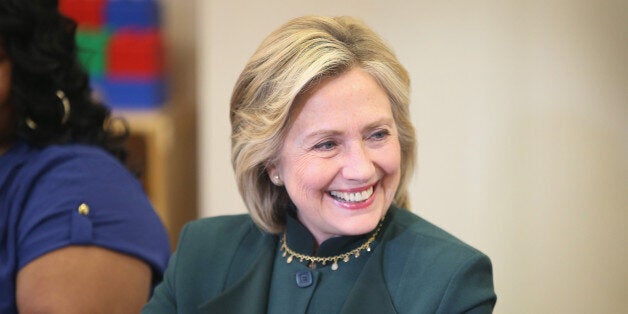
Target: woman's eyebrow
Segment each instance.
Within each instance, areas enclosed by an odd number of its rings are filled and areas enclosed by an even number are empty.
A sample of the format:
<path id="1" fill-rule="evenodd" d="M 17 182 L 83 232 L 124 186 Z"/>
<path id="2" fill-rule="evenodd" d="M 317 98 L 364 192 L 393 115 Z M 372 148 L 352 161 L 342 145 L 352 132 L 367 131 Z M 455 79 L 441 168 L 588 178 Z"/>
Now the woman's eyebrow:
<path id="1" fill-rule="evenodd" d="M 319 129 L 321 130 L 316 130 L 303 136 L 303 141 L 305 141 L 315 139 L 322 137 L 332 136 L 337 136 L 342 134 L 342 132 L 337 130 L 329 129 Z"/>

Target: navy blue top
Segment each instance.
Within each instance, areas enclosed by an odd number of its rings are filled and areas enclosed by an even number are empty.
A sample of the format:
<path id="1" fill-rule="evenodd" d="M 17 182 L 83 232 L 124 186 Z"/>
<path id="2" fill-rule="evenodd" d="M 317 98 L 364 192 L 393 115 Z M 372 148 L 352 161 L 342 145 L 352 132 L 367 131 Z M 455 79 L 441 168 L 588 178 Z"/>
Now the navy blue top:
<path id="1" fill-rule="evenodd" d="M 120 162 L 100 148 L 83 145 L 54 145 L 39 149 L 21 141 L 0 157 L 0 313 L 17 312 L 15 301 L 15 282 L 18 271 L 28 263 L 48 252 L 72 245 L 94 245 L 134 256 L 148 263 L 153 269 L 153 283 L 160 281 L 170 253 L 168 238 L 164 227 L 145 194 L 140 183 Z M 85 203 L 90 210 L 78 210 Z"/>

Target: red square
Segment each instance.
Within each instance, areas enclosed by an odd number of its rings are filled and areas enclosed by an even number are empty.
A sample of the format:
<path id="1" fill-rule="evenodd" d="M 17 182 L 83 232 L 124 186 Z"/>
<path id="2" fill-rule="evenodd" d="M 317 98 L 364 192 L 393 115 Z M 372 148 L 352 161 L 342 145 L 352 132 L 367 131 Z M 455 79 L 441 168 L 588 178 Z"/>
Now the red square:
<path id="1" fill-rule="evenodd" d="M 125 30 L 119 30 L 112 35 L 109 45 L 108 57 L 106 75 L 113 78 L 154 78 L 161 75 L 163 67 L 162 44 L 161 37 L 158 30 L 144 30 L 129 29 Z"/>
<path id="2" fill-rule="evenodd" d="M 59 11 L 63 14 L 75 20 L 80 27 L 91 28 L 99 28 L 103 26 L 104 16 L 104 9 L 106 0 L 59 0 Z"/>

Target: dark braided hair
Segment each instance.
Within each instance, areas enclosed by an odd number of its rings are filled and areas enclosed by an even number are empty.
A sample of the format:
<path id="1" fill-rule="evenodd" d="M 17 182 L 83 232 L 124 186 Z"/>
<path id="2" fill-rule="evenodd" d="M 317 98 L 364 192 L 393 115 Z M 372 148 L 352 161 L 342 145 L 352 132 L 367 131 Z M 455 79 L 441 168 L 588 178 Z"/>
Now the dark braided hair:
<path id="1" fill-rule="evenodd" d="M 126 158 L 126 151 L 123 144 L 128 134 L 127 126 L 122 122 L 123 130 L 114 131 L 111 127 L 110 110 L 101 103 L 93 98 L 88 75 L 78 60 L 75 38 L 77 25 L 73 20 L 58 13 L 58 0 L 0 0 L 0 43 L 4 48 L 12 64 L 11 89 L 8 103 L 15 108 L 17 119 L 15 135 L 37 146 L 44 146 L 52 144 L 77 143 L 100 146 L 122 161 Z M 63 91 L 70 103 L 69 115 L 63 124 L 64 110 L 61 100 L 56 94 L 57 90 Z M 27 123 L 29 119 L 36 123 L 36 128 L 29 127 Z"/>

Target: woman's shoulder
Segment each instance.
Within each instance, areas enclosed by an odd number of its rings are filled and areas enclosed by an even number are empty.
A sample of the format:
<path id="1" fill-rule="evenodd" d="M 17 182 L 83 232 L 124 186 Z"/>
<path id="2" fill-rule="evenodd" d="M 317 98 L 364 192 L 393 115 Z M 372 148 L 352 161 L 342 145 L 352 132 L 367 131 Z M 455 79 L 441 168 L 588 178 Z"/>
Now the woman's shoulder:
<path id="1" fill-rule="evenodd" d="M 26 175 L 30 174 L 38 177 L 48 172 L 54 172 L 68 168 L 86 168 L 90 170 L 90 173 L 98 173 L 100 169 L 109 173 L 112 171 L 128 172 L 125 166 L 113 156 L 101 148 L 94 146 L 82 144 L 73 144 L 51 145 L 43 147 L 37 147 L 29 144 L 23 141 L 19 141 L 5 156 L 7 163 L 16 168 L 19 168 L 22 173 Z"/>
<path id="2" fill-rule="evenodd" d="M 65 160 L 69 162 L 97 162 L 101 164 L 107 164 L 111 166 L 124 168 L 124 165 L 120 161 L 100 147 L 82 144 L 64 144 L 62 145 L 50 145 L 36 151 L 37 152 L 33 157 L 33 162 L 45 163 L 48 162 L 55 162 L 59 160 Z"/>
<path id="3" fill-rule="evenodd" d="M 77 197 L 85 197 L 96 194 L 101 198 L 133 195 L 138 198 L 145 197 L 139 180 L 121 162 L 101 148 L 87 145 L 77 144 L 51 145 L 41 148 L 21 143 L 14 152 L 10 152 L 8 167 L 12 169 L 3 181 L 9 180 L 14 196 L 24 195 L 30 197 L 36 195 L 47 195 L 53 193 L 67 194 L 74 191 Z M 111 195 L 114 191 L 119 194 Z"/>
<path id="4" fill-rule="evenodd" d="M 393 236 L 394 240 L 402 242 L 409 242 L 416 243 L 424 247 L 431 247 L 435 249 L 447 250 L 451 252 L 457 252 L 460 254 L 465 254 L 474 255 L 480 253 L 477 249 L 471 246 L 452 234 L 410 211 L 405 209 L 394 208 L 392 212 L 391 227 L 395 231 Z"/>
<path id="5" fill-rule="evenodd" d="M 248 214 L 238 214 L 234 215 L 226 215 L 202 218 L 187 223 L 182 230 L 179 239 L 178 248 L 192 250 L 192 251 L 203 250 L 233 250 L 240 245 L 247 238 L 257 240 L 268 236 L 269 235 L 258 228 Z M 179 253 L 185 254 L 184 251 Z"/>
<path id="6" fill-rule="evenodd" d="M 248 214 L 218 216 L 198 219 L 187 223 L 181 231 L 175 254 L 179 264 L 184 264 L 186 268 L 194 270 L 203 269 L 203 272 L 218 273 L 227 273 L 237 252 L 245 252 L 253 257 L 256 253 L 274 243 L 274 236 L 262 231 L 257 227 Z"/>
<path id="7" fill-rule="evenodd" d="M 184 228 L 185 236 L 192 236 L 221 235 L 239 233 L 250 230 L 255 226 L 252 220 L 248 214 L 235 214 L 233 215 L 225 215 L 201 218 L 188 222 Z"/>
<path id="8" fill-rule="evenodd" d="M 405 209 L 395 209 L 386 235 L 386 244 L 384 256 L 384 274 L 395 303 L 400 308 L 400 312 L 415 312 L 419 309 L 431 308 L 435 312 L 440 309 L 445 312 L 461 312 L 463 307 L 485 303 L 494 305 L 495 297 L 492 282 L 492 266 L 489 258 L 483 253 L 450 233 Z M 459 306 L 461 309 L 450 310 L 448 306 Z M 417 295 L 415 291 L 426 291 L 425 293 Z M 442 305 L 449 310 L 442 310 Z"/>

